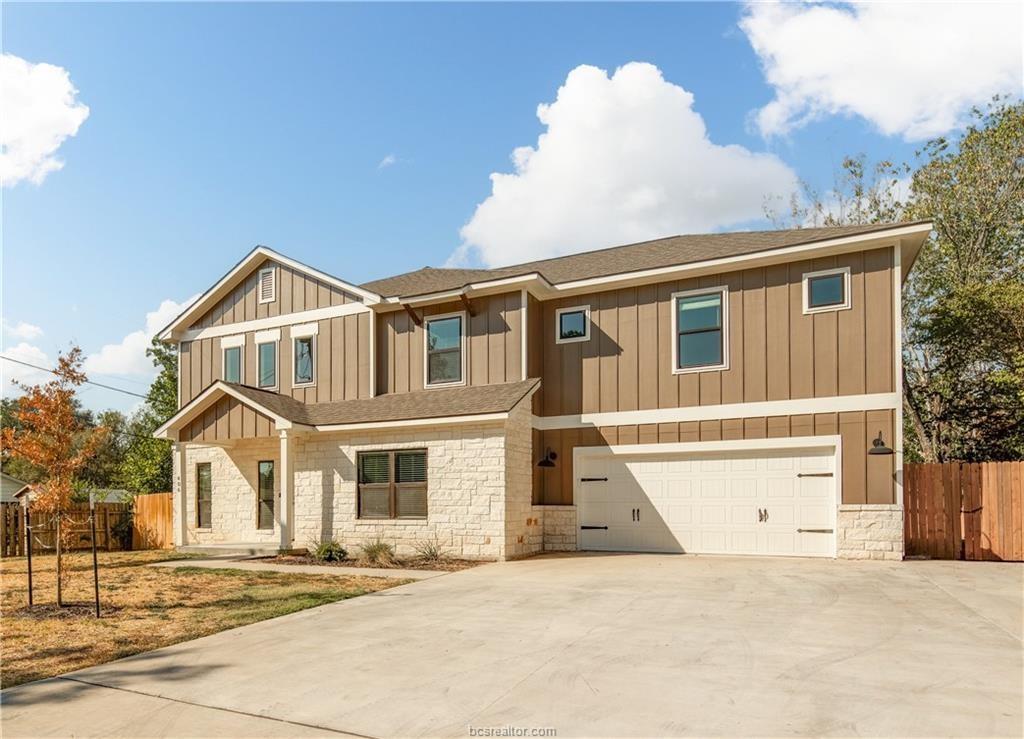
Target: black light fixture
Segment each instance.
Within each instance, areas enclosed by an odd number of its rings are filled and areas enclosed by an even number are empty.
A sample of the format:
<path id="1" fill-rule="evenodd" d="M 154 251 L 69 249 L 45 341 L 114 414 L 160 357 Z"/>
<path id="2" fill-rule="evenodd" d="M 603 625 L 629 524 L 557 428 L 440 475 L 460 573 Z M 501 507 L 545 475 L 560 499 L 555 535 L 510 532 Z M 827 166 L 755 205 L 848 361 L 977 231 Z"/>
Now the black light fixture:
<path id="1" fill-rule="evenodd" d="M 882 436 L 882 432 L 880 430 L 877 437 L 872 442 L 872 448 L 868 450 L 868 455 L 891 455 L 894 453 L 892 449 L 886 446 Z"/>
<path id="2" fill-rule="evenodd" d="M 537 466 L 543 468 L 555 468 L 555 461 L 558 455 L 549 447 L 546 451 L 545 457 L 538 462 Z"/>

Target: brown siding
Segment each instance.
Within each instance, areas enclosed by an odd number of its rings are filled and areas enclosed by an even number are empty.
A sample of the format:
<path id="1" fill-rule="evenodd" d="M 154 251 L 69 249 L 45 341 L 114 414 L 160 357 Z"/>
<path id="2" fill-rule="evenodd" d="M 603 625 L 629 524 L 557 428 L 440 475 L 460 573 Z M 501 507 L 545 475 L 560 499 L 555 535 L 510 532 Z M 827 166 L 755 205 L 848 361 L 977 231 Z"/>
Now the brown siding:
<path id="1" fill-rule="evenodd" d="M 469 385 L 496 384 L 521 380 L 521 293 L 517 292 L 473 298 L 471 302 L 475 315 L 466 317 L 466 380 Z M 400 393 L 422 390 L 424 386 L 424 332 L 404 310 L 379 315 L 377 319 L 376 355 L 377 363 L 377 394 Z M 416 308 L 417 314 L 425 318 L 435 315 L 463 311 L 463 304 L 455 302 Z"/>
<path id="2" fill-rule="evenodd" d="M 842 438 L 842 503 L 895 503 L 894 456 L 868 456 L 867 451 L 880 430 L 887 441 L 895 438 L 894 410 L 878 410 L 808 416 L 782 416 L 691 422 L 543 431 L 534 431 L 534 456 L 538 461 L 549 448 L 559 455 L 554 469 L 534 468 L 534 503 L 554 505 L 573 504 L 573 447 L 588 446 L 772 438 L 839 434 Z"/>
<path id="3" fill-rule="evenodd" d="M 369 343 L 370 313 L 359 313 L 320 320 L 316 342 L 316 384 L 311 387 L 294 388 L 292 384 L 292 344 L 289 326 L 281 327 L 281 339 L 278 350 L 278 392 L 291 395 L 297 399 L 309 403 L 369 397 Z M 221 339 L 217 337 L 182 343 L 180 365 L 181 406 L 198 395 L 217 379 L 222 379 L 222 360 Z M 243 384 L 257 386 L 257 370 L 255 333 L 245 331 L 246 341 L 243 360 Z"/>
<path id="4" fill-rule="evenodd" d="M 257 267 L 229 294 L 197 320 L 190 328 L 194 329 L 225 325 L 237 322 L 277 316 L 307 310 L 322 308 L 360 301 L 358 297 L 350 294 L 333 285 L 315 279 L 271 260 L 266 260 Z M 256 293 L 259 270 L 271 265 L 277 268 L 277 293 L 275 301 L 263 304 L 258 303 Z"/>
<path id="5" fill-rule="evenodd" d="M 893 297 L 892 248 L 883 248 L 859 253 L 559 299 L 530 304 L 541 325 L 532 329 L 530 363 L 541 370 L 542 385 L 534 404 L 539 415 L 561 415 L 893 392 Z M 672 374 L 671 298 L 673 292 L 724 285 L 729 289 L 729 368 L 723 371 Z M 806 272 L 844 265 L 850 267 L 852 307 L 848 310 L 807 315 L 802 312 L 802 275 Z M 555 311 L 559 308 L 589 304 L 591 312 L 591 340 L 581 343 L 555 343 Z"/>
<path id="6" fill-rule="evenodd" d="M 273 435 L 274 425 L 272 420 L 260 414 L 233 398 L 225 397 L 213 404 L 200 416 L 179 431 L 179 441 L 212 442 L 243 438 L 268 437 Z"/>

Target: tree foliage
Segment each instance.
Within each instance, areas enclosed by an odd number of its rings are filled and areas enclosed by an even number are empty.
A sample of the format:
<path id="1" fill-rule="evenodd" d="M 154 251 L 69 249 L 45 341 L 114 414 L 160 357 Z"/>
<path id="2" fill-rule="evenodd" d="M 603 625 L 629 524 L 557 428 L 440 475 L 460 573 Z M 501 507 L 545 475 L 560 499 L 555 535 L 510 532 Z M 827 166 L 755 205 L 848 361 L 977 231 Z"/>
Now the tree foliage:
<path id="1" fill-rule="evenodd" d="M 152 438 L 152 433 L 177 411 L 177 356 L 173 348 L 154 340 L 147 353 L 159 371 L 147 394 L 145 405 L 134 414 L 128 424 L 128 442 L 120 468 L 120 479 L 124 487 L 135 492 L 165 492 L 172 489 L 172 458 L 170 441 Z"/>

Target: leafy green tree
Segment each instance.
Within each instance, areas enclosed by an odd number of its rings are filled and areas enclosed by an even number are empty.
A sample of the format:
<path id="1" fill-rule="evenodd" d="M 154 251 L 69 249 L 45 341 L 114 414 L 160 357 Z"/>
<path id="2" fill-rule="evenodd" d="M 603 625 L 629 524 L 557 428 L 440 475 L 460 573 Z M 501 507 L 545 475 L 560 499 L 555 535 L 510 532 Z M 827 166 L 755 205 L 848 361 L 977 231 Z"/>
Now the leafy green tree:
<path id="1" fill-rule="evenodd" d="M 120 471 L 120 481 L 124 487 L 134 492 L 166 492 L 172 489 L 172 464 L 171 445 L 169 441 L 152 438 L 152 433 L 177 411 L 177 358 L 175 349 L 154 340 L 147 353 L 159 371 L 148 392 L 145 404 L 128 421 L 126 431 L 127 445 Z"/>

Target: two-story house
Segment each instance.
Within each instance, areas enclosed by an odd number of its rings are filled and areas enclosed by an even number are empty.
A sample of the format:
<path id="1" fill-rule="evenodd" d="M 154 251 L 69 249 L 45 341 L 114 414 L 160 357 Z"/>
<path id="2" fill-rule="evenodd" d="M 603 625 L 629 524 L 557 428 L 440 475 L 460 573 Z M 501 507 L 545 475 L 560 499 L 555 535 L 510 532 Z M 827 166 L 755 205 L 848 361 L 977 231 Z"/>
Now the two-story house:
<path id="1" fill-rule="evenodd" d="M 462 557 L 515 558 L 546 550 L 606 550 L 890 558 L 902 557 L 901 414 L 901 287 L 932 225 L 925 222 L 673 237 L 496 269 L 423 269 L 357 286 L 258 246 L 158 335 L 179 348 L 180 411 L 156 432 L 174 443 L 176 545 L 224 544 L 290 550 L 333 537 L 350 548 L 380 538 L 406 552 L 429 540 Z"/>

